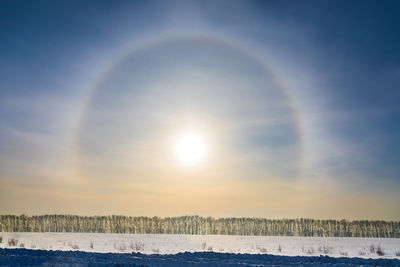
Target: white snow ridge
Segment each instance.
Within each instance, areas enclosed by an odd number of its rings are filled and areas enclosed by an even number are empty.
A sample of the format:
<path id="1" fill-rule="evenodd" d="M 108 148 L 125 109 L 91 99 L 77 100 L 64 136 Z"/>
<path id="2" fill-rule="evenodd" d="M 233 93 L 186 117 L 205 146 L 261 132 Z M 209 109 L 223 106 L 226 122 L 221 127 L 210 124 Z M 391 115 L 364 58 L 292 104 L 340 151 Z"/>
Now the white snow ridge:
<path id="1" fill-rule="evenodd" d="M 387 258 L 400 259 L 400 238 L 359 238 L 307 237 L 267 236 L 240 236 L 218 235 L 183 235 L 151 234 L 147 235 L 135 234 L 76 233 L 29 233 L 13 232 L 11 233 L 0 233 L 2 240 L 0 248 L 18 248 L 51 250 L 96 252 L 105 253 L 109 252 L 122 253 L 139 252 L 145 254 L 174 254 L 182 252 L 197 252 L 208 251 L 228 253 L 269 254 L 287 256 L 319 256 L 373 258 Z"/>

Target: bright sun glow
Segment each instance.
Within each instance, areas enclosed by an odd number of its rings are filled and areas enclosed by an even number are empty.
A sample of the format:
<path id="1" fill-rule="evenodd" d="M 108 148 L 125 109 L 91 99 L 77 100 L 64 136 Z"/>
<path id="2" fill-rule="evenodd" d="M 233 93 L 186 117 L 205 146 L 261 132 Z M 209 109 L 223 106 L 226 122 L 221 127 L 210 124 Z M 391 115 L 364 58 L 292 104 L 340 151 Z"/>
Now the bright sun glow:
<path id="1" fill-rule="evenodd" d="M 197 164 L 204 159 L 206 152 L 206 143 L 204 138 L 200 135 L 192 131 L 188 131 L 179 137 L 176 141 L 174 148 L 176 157 L 183 165 L 188 166 L 193 166 Z"/>

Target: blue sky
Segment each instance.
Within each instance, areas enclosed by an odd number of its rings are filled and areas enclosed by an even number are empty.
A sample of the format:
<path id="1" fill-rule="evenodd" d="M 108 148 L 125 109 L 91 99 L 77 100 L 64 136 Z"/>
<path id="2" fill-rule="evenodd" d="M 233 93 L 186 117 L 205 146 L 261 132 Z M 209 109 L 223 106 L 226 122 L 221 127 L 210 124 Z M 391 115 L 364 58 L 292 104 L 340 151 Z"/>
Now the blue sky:
<path id="1" fill-rule="evenodd" d="M 247 216 L 399 219 L 400 161 L 400 114 L 399 101 L 400 67 L 399 1 L 217 1 L 21 1 L 0 1 L 0 213 L 54 213 L 154 215 L 164 216 L 190 214 L 221 216 Z M 188 170 L 170 160 L 169 140 L 190 124 L 206 136 L 211 153 L 200 169 Z M 87 203 L 76 208 L 70 200 Z M 279 200 L 280 195 L 288 200 L 286 205 Z M 167 209 L 156 203 L 169 203 Z M 141 204 L 128 206 L 127 201 Z M 208 196 L 207 204 L 201 201 Z"/>

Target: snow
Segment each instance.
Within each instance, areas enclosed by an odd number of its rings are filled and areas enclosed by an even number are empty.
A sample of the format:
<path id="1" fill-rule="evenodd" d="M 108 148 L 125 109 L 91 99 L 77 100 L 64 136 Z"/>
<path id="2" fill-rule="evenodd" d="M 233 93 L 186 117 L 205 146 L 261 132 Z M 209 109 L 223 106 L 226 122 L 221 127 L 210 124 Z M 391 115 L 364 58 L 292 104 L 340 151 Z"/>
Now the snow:
<path id="1" fill-rule="evenodd" d="M 44 250 L 78 251 L 108 253 L 125 253 L 138 252 L 142 254 L 175 254 L 183 252 L 206 252 L 210 251 L 225 253 L 267 254 L 285 256 L 313 256 L 346 257 L 400 259 L 400 256 L 396 256 L 396 252 L 400 254 L 400 238 L 345 238 L 299 237 L 265 236 L 237 236 L 215 235 L 155 235 L 115 234 L 87 233 L 18 233 L 0 233 L 2 240 L 0 248 L 18 248 L 23 247 L 27 249 Z M 376 252 L 378 245 L 382 248 L 384 255 L 379 256 Z M 13 246 L 8 244 L 13 237 L 19 243 Z M 375 252 L 371 252 L 372 245 Z"/>
<path id="2" fill-rule="evenodd" d="M 314 257 L 296 256 L 280 256 L 264 254 L 241 254 L 206 252 L 196 252 L 192 253 L 188 252 L 175 254 L 155 254 L 127 253 L 99 253 L 91 252 L 69 251 L 30 250 L 21 248 L 23 249 L 0 249 L 0 266 L 136 266 L 146 267 L 158 266 L 177 266 L 181 267 L 194 266 L 220 267 L 227 266 L 315 266 L 365 266 L 400 266 L 400 260 L 394 259 L 367 259 L 342 257 L 340 258 L 335 258 L 327 256 Z"/>

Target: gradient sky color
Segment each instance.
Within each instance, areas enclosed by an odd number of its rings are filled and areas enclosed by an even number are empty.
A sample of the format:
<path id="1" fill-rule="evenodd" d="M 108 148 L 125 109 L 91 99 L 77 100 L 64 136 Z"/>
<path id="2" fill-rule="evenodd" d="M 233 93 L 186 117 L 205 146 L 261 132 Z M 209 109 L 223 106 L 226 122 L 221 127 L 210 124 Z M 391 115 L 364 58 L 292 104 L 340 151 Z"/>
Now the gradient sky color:
<path id="1" fill-rule="evenodd" d="M 186 215 L 291 218 L 297 217 L 400 220 L 400 184 L 400 22 L 399 1 L 76 1 L 0 1 L 0 214 L 27 214 L 62 213 L 89 215 L 114 214 L 160 216 Z M 187 128 L 194 129 L 206 137 L 209 148 L 207 158 L 197 166 L 188 169 L 175 160 L 171 143 Z"/>

